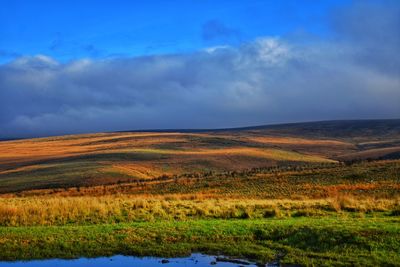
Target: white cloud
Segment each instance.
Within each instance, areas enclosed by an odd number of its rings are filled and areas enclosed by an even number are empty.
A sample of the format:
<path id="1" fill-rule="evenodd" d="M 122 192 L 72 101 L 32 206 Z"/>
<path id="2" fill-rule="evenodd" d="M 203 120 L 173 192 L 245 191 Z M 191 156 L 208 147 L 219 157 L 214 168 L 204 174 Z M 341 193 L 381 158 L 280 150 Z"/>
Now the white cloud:
<path id="1" fill-rule="evenodd" d="M 337 35 L 342 37 L 334 40 L 309 42 L 305 44 L 300 44 L 275 37 L 263 37 L 237 47 L 224 46 L 214 47 L 196 53 L 98 60 L 83 59 L 67 63 L 59 63 L 54 59 L 44 56 L 22 57 L 8 64 L 0 65 L 0 136 L 21 136 L 59 134 L 77 132 L 138 129 L 183 128 L 203 128 L 226 127 L 293 121 L 332 119 L 400 117 L 400 76 L 395 68 L 386 72 L 387 66 L 399 66 L 398 49 L 398 20 L 393 16 L 385 17 L 380 8 L 379 24 L 385 25 L 385 43 L 376 37 L 376 43 L 370 38 L 351 39 L 338 27 Z M 359 36 L 380 34 L 361 27 L 350 16 L 347 23 Z M 373 10 L 353 6 L 372 17 Z M 374 51 L 372 56 L 365 51 Z M 345 14 L 353 14 L 346 9 Z"/>

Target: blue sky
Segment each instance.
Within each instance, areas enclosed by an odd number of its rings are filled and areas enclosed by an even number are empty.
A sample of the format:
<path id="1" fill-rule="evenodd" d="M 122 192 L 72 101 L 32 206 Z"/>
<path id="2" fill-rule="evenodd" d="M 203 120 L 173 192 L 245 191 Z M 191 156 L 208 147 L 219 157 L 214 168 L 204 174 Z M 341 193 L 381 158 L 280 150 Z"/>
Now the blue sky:
<path id="1" fill-rule="evenodd" d="M 377 119 L 400 118 L 400 0 L 248 0 L 244 1 L 202 0 L 183 1 L 59 0 L 1 0 L 0 15 L 0 137 L 25 137 L 122 130 L 190 128 L 222 128 L 305 121 L 348 119 Z"/>
<path id="2" fill-rule="evenodd" d="M 151 54 L 191 52 L 205 47 L 230 44 L 235 45 L 252 40 L 260 36 L 282 36 L 303 33 L 325 37 L 330 35 L 329 24 L 329 11 L 350 3 L 346 0 L 302 1 L 291 0 L 281 1 L 264 0 L 236 1 L 211 0 L 201 1 L 154 1 L 88 0 L 84 1 L 50 0 L 3 0 L 0 15 L 0 61 L 5 62 L 22 55 L 44 54 L 63 61 L 85 57 L 94 58 L 145 55 Z"/>

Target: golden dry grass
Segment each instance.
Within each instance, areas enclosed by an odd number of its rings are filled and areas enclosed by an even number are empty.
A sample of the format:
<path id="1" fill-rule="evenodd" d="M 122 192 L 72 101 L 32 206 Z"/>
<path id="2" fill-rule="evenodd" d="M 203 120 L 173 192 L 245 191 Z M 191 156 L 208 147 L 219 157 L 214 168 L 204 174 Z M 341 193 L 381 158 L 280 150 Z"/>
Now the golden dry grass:
<path id="1" fill-rule="evenodd" d="M 334 140 L 311 139 L 300 138 L 290 137 L 268 136 L 256 136 L 254 137 L 247 137 L 249 140 L 267 144 L 277 144 L 277 145 L 281 144 L 302 145 L 321 146 L 319 145 L 329 146 L 333 145 L 338 146 L 351 146 L 351 144 L 342 141 Z"/>
<path id="2" fill-rule="evenodd" d="M 277 141 L 284 143 L 286 138 L 269 139 L 270 144 L 256 142 L 239 135 L 207 133 L 109 133 L 65 136 L 0 142 L 0 192 L 11 190 L 29 189 L 29 185 L 40 184 L 36 187 L 67 186 L 75 184 L 99 184 L 136 179 L 147 179 L 156 177 L 166 174 L 178 174 L 190 172 L 199 172 L 211 170 L 240 170 L 274 165 L 278 162 L 305 162 L 314 163 L 335 162 L 325 156 L 312 153 L 294 151 L 290 147 L 282 148 L 276 147 Z M 335 147 L 336 141 L 316 141 L 308 140 L 309 143 L 327 143 Z M 288 138 L 286 143 L 306 142 L 306 139 L 298 139 Z"/>
<path id="3" fill-rule="evenodd" d="M 0 193 L 9 191 L 51 187 L 68 187 L 76 185 L 95 185 L 154 178 L 164 175 L 175 175 L 185 173 L 195 173 L 213 171 L 233 171 L 267 167 L 279 165 L 305 163 L 333 163 L 340 159 L 348 159 L 365 152 L 358 152 L 354 144 L 339 140 L 315 139 L 311 138 L 274 136 L 263 133 L 241 131 L 233 132 L 228 132 L 217 133 L 177 133 L 171 132 L 165 133 L 141 132 L 108 133 L 75 135 L 0 142 Z M 378 150 L 386 153 L 397 151 L 395 147 Z"/>
<path id="4" fill-rule="evenodd" d="M 200 195 L 181 196 L 183 195 L 145 196 L 115 196 L 89 197 L 35 197 L 13 198 L 0 198 L 0 225 L 7 226 L 52 225 L 61 225 L 70 223 L 83 224 L 142 221 L 151 221 L 160 219 L 173 220 L 184 220 L 194 218 L 254 218 L 298 216 L 299 210 L 308 216 L 320 216 L 332 212 L 383 212 L 397 209 L 400 204 L 400 199 L 377 199 L 367 198 L 359 199 L 349 196 L 341 196 L 334 198 L 311 200 L 293 200 L 289 199 L 275 200 L 247 199 L 210 199 Z"/>
<path id="5" fill-rule="evenodd" d="M 108 134 L 81 135 L 71 136 L 65 136 L 50 138 L 43 138 L 0 142 L 0 164 L 12 163 L 42 159 L 59 158 L 75 155 L 88 154 L 93 153 L 134 151 L 146 153 L 205 155 L 214 154 L 229 154 L 242 153 L 254 155 L 264 155 L 269 154 L 269 158 L 276 155 L 281 159 L 285 160 L 285 155 L 277 152 L 280 149 L 270 150 L 248 148 L 244 143 L 244 147 L 239 147 L 232 145 L 217 149 L 206 149 L 198 147 L 196 143 L 191 141 L 190 138 L 195 137 L 204 138 L 206 143 L 207 138 L 212 138 L 213 134 L 155 133 L 112 133 Z M 251 137 L 247 140 L 260 142 L 266 144 L 296 144 L 319 145 L 346 145 L 345 143 L 333 140 L 311 140 L 298 138 L 268 137 Z M 151 149 L 153 145 L 167 144 L 172 143 L 172 149 Z M 217 138 L 237 141 L 244 139 L 231 136 L 222 135 Z M 182 142 L 186 147 L 173 148 L 173 143 Z"/>
<path id="6" fill-rule="evenodd" d="M 128 134 L 112 134 L 78 135 L 73 138 L 69 136 L 50 138 L 42 138 L 22 140 L 12 141 L 0 142 L 0 163 L 20 162 L 21 161 L 55 158 L 91 153 L 95 153 L 101 151 L 114 151 L 126 145 L 134 147 L 169 142 L 173 142 L 181 140 L 173 137 L 180 134 L 164 133 L 166 134 L 144 133 L 132 133 Z M 126 141 L 123 140 L 128 137 L 134 140 Z M 150 137 L 147 139 L 138 139 L 143 137 Z M 134 142 L 137 137 L 139 142 Z M 110 140 L 113 142 L 108 143 Z"/>
<path id="7" fill-rule="evenodd" d="M 129 163 L 121 162 L 119 163 L 113 163 L 112 165 L 104 167 L 99 170 L 102 172 L 111 172 L 120 173 L 125 175 L 129 175 L 140 179 L 149 179 L 154 177 L 158 177 L 164 174 L 170 174 L 170 172 L 160 170 L 162 169 L 160 168 L 156 168 L 156 166 L 152 165 L 149 162 L 148 164 L 144 163 L 138 164 L 140 163 Z M 179 170 L 175 170 L 176 172 Z"/>

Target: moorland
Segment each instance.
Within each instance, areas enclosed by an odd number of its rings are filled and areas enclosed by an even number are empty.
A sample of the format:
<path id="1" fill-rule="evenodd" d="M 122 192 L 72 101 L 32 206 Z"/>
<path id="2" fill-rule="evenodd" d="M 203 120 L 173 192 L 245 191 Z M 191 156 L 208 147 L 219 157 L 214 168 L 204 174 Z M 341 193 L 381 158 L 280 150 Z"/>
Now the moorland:
<path id="1" fill-rule="evenodd" d="M 357 120 L 286 124 L 233 129 L 115 132 L 0 141 L 0 260 L 89 257 L 119 254 L 131 255 L 182 256 L 195 252 L 209 253 L 248 258 L 263 263 L 273 261 L 302 265 L 363 266 L 399 266 L 400 259 L 400 120 Z"/>

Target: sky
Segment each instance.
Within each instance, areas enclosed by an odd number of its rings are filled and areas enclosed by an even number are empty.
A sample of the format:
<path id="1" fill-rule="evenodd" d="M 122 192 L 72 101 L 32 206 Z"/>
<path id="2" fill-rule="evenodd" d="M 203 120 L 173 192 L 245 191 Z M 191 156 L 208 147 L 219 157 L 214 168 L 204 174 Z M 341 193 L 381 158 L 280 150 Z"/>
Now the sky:
<path id="1" fill-rule="evenodd" d="M 43 136 L 91 132 L 148 129 L 219 128 L 320 120 L 400 118 L 400 0 L 326 0 L 322 1 L 306 0 L 225 1 L 221 0 L 183 1 L 61 0 L 0 0 L 0 138 Z"/>

